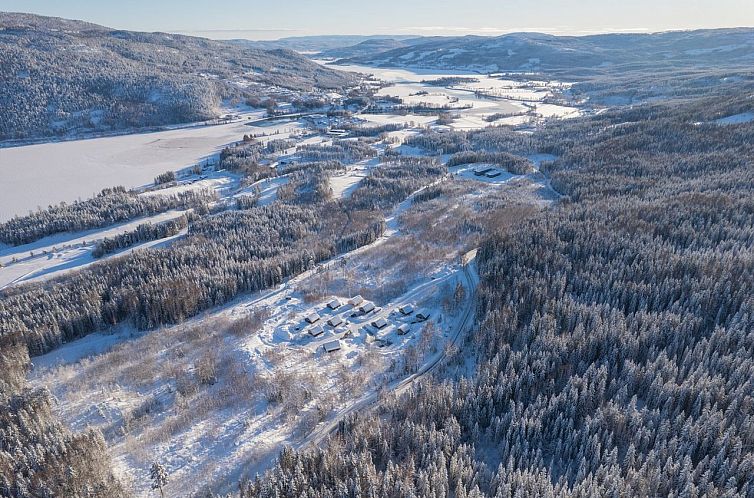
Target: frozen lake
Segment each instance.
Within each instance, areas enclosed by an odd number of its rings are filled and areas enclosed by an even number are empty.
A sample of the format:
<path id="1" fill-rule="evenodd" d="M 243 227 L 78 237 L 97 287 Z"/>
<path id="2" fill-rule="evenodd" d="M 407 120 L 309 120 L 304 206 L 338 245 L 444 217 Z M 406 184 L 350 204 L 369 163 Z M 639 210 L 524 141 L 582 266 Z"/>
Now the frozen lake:
<path id="1" fill-rule="evenodd" d="M 260 126 L 251 126 L 241 121 L 228 124 L 179 129 L 174 130 L 32 145 L 10 148 L 0 148 L 0 222 L 61 201 L 69 202 L 90 197 L 105 188 L 120 185 L 128 188 L 141 186 L 152 182 L 155 176 L 166 171 L 185 168 L 219 152 L 227 144 L 240 140 L 244 134 L 273 133 L 279 129 L 281 139 L 287 131 L 298 126 L 294 123 L 266 123 Z"/>

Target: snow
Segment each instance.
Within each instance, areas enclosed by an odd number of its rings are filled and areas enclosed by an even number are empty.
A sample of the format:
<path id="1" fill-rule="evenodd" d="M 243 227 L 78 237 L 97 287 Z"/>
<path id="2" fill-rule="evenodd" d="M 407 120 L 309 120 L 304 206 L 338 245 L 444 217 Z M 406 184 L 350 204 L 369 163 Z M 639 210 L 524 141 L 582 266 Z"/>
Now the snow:
<path id="1" fill-rule="evenodd" d="M 518 176 L 503 172 L 496 178 L 478 177 L 473 173 L 480 163 L 451 168 L 451 175 L 434 182 L 455 192 L 427 202 L 413 203 L 416 192 L 386 216 L 386 231 L 376 242 L 321 264 L 273 289 L 245 296 L 178 325 L 139 335 L 125 328 L 113 334 L 93 334 L 37 359 L 30 380 L 34 386 L 48 386 L 59 401 L 55 410 L 74 431 L 93 426 L 103 430 L 118 474 L 141 496 L 151 495 L 143 473 L 154 459 L 167 466 L 171 479 L 166 495 L 189 496 L 206 483 L 217 484 L 215 491 L 232 492 L 240 478 L 268 469 L 284 445 L 304 448 L 321 440 L 342 415 L 371 408 L 382 388 L 401 393 L 442 358 L 444 346 L 457 342 L 467 328 L 476 278 L 458 264 L 458 254 L 476 246 L 478 234 L 459 235 L 462 222 L 483 223 L 516 198 L 539 204 L 550 202 L 548 184 L 541 174 Z M 267 132 L 270 138 L 284 138 L 300 125 L 282 122 L 254 128 L 234 123 L 200 147 L 193 145 L 182 129 L 164 154 L 180 166 L 161 167 L 141 184 L 163 171 L 181 169 L 196 160 L 176 160 L 183 155 L 213 155 L 224 143 L 239 140 L 242 134 Z M 236 191 L 237 177 L 218 173 L 210 178 L 143 194 L 173 193 L 194 188 L 213 188 L 226 198 L 259 193 L 261 205 L 275 201 L 278 188 L 288 182 L 287 176 L 264 180 Z M 474 98 L 473 89 L 427 87 L 436 101 L 474 102 L 474 108 L 462 111 L 456 127 L 484 127 L 483 117 L 503 109 L 522 109 L 520 102 Z M 25 257 L 29 250 L 63 253 L 63 262 L 80 268 L 82 239 L 93 240 L 112 230 L 126 230 L 125 225 L 78 234 L 64 234 L 21 248 L 0 248 L 0 258 Z M 218 354 L 220 373 L 216 384 L 199 386 L 197 393 L 184 396 L 178 392 L 177 379 L 181 374 L 194 380 L 198 362 L 205 354 Z M 346 174 L 330 177 L 334 197 L 347 197 L 378 160 L 370 159 L 350 166 Z M 160 155 L 160 146 L 130 137 L 132 149 L 103 147 L 102 154 L 133 154 L 149 162 L 149 153 Z M 447 74 L 378 70 L 406 82 L 399 92 L 415 90 L 422 79 L 433 79 Z M 362 115 L 373 123 L 410 122 L 431 125 L 435 116 Z M 435 332 L 414 369 L 404 370 L 407 347 L 420 347 L 422 333 Z M 446 301 L 458 283 L 467 288 L 467 299 L 453 307 Z M 58 266 L 37 266 L 28 278 L 60 274 Z M 84 161 L 84 170 L 115 167 L 111 156 L 104 167 L 94 157 Z M 139 418 L 133 414 L 150 401 L 159 407 Z M 529 158 L 537 166 L 556 157 L 540 153 Z M 508 92 L 510 84 L 490 80 L 489 87 Z M 389 134 L 400 141 L 415 132 L 416 128 Z M 2 270 L 0 280 L 15 281 L 19 275 Z M 337 342 L 339 350 L 326 354 L 322 345 Z M 419 312 L 430 317 L 429 322 L 417 323 Z M 323 141 L 319 136 L 306 139 L 307 144 Z M 333 309 L 327 305 L 335 300 L 345 304 Z M 572 115 L 553 107 L 550 114 Z M 0 169 L 5 162 L 5 150 L 0 150 Z M 228 329 L 228 324 L 242 324 L 242 330 Z M 524 88 L 535 99 L 538 89 Z M 357 312 L 358 306 L 367 303 L 366 313 Z M 77 148 L 86 148 L 86 141 L 78 141 Z M 201 129 L 205 134 L 221 127 Z M 7 270 L 21 271 L 14 263 Z M 371 323 L 386 324 L 377 330 Z"/>
<path id="2" fill-rule="evenodd" d="M 730 125 L 743 124 L 748 123 L 754 121 L 754 112 L 746 112 L 721 118 L 716 120 L 715 123 L 719 125 Z"/>
<path id="3" fill-rule="evenodd" d="M 123 252 L 112 254 L 98 260 L 91 255 L 95 243 L 103 238 L 115 236 L 135 229 L 138 225 L 149 222 L 155 224 L 180 217 L 185 211 L 172 210 L 157 215 L 140 218 L 108 227 L 72 233 L 62 233 L 49 236 L 32 243 L 13 247 L 5 246 L 0 248 L 0 289 L 21 282 L 48 279 L 69 271 L 82 268 L 95 262 L 113 257 Z M 171 237 L 149 242 L 123 250 L 128 251 L 163 244 L 182 236 L 183 232 Z"/>
<path id="4" fill-rule="evenodd" d="M 469 180 L 473 180 L 485 183 L 494 184 L 503 184 L 521 175 L 514 175 L 492 164 L 475 163 L 473 164 L 469 164 L 456 166 L 449 168 L 450 172 L 456 175 Z M 496 169 L 494 170 L 500 173 L 498 177 L 491 178 L 484 176 L 476 176 L 474 173 L 475 169 L 489 167 Z"/>
<path id="5" fill-rule="evenodd" d="M 255 195 L 256 189 L 259 189 L 259 196 L 257 204 L 260 206 L 265 206 L 270 204 L 277 199 L 277 192 L 280 187 L 288 183 L 291 179 L 286 175 L 277 177 L 260 180 L 236 193 L 234 197 L 253 195 Z"/>
<path id="6" fill-rule="evenodd" d="M 289 133 L 299 128 L 298 124 L 287 122 L 276 122 L 251 126 L 243 120 L 229 124 L 179 129 L 174 130 L 32 145 L 0 149 L 0 222 L 36 209 L 63 201 L 68 202 L 91 197 L 104 188 L 120 185 L 131 188 L 151 183 L 156 176 L 167 171 L 176 171 L 189 167 L 217 154 L 224 146 L 240 140 L 244 134 L 267 134 L 276 138 L 286 138 Z"/>
<path id="7" fill-rule="evenodd" d="M 377 159 L 369 159 L 358 163 L 351 167 L 344 173 L 330 177 L 330 184 L 334 198 L 348 198 L 357 187 L 362 179 L 368 176 L 369 170 L 378 164 Z"/>

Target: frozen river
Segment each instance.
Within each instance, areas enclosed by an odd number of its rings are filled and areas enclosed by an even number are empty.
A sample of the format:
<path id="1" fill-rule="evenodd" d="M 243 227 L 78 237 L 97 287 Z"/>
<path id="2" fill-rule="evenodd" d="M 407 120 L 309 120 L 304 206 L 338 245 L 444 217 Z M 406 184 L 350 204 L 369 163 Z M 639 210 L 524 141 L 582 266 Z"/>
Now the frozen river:
<path id="1" fill-rule="evenodd" d="M 0 148 L 0 222 L 61 201 L 68 202 L 88 198 L 105 188 L 120 185 L 128 188 L 141 186 L 152 182 L 155 176 L 166 171 L 185 168 L 219 152 L 227 144 L 240 140 L 244 134 L 274 133 L 276 129 L 283 133 L 297 125 L 290 122 L 252 126 L 241 121 L 228 124 L 178 129 L 174 130 L 40 144 L 9 148 Z"/>

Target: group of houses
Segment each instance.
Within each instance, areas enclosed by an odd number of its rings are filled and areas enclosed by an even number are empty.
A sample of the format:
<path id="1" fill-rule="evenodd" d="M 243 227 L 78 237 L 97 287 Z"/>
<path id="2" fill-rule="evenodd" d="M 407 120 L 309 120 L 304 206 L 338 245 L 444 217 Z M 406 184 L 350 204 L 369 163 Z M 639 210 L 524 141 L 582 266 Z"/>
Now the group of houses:
<path id="1" fill-rule="evenodd" d="M 322 336 L 328 326 L 338 332 L 348 322 L 339 314 L 334 314 L 325 321 L 317 311 L 313 311 L 305 316 L 305 321 L 309 326 L 306 333 L 315 338 Z M 374 303 L 365 300 L 362 296 L 358 295 L 351 298 L 345 303 L 335 297 L 325 305 L 328 311 L 339 311 L 346 305 L 352 310 L 351 317 L 360 317 L 381 311 Z M 417 312 L 413 304 L 405 304 L 397 308 L 396 312 L 405 317 L 414 316 L 412 323 L 418 323 L 428 320 L 430 315 L 426 312 Z M 384 330 L 390 326 L 390 322 L 384 317 L 378 317 L 369 323 L 377 332 Z M 324 351 L 329 353 L 341 350 L 341 344 L 339 338 L 322 344 Z M 408 335 L 412 329 L 411 323 L 401 323 L 395 328 L 397 335 Z M 342 337 L 350 335 L 351 329 L 345 331 Z"/>

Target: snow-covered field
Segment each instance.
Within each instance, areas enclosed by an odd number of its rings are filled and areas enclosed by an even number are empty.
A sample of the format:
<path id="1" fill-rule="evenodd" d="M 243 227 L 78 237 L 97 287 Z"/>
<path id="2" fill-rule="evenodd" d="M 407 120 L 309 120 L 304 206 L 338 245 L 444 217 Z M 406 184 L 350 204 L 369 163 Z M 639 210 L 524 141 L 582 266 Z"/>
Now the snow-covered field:
<path id="1" fill-rule="evenodd" d="M 101 229 L 96 229 L 73 233 L 65 233 L 49 236 L 29 244 L 14 247 L 0 246 L 0 289 L 16 283 L 52 278 L 68 271 L 79 269 L 97 261 L 91 254 L 96 242 L 106 237 L 112 237 L 135 229 L 138 225 L 148 222 L 155 224 L 180 217 L 185 211 L 170 211 L 156 215 L 140 218 Z M 179 234 L 170 238 L 147 242 L 124 250 L 128 251 L 167 243 L 183 234 Z M 113 257 L 118 255 L 121 251 L 108 256 Z"/>
<path id="2" fill-rule="evenodd" d="M 448 106 L 459 109 L 450 112 L 458 116 L 450 126 L 455 129 L 466 130 L 481 129 L 491 124 L 518 126 L 540 118 L 566 118 L 579 116 L 582 111 L 575 107 L 543 102 L 546 98 L 553 96 L 553 92 L 567 89 L 571 84 L 560 82 L 528 82 L 507 80 L 476 73 L 451 72 L 382 68 L 353 65 L 336 65 L 337 68 L 371 75 L 392 85 L 379 90 L 376 95 L 399 97 L 408 105 Z M 429 124 L 437 119 L 433 116 L 401 116 L 389 114 L 363 115 L 366 120 L 379 124 L 394 122 Z M 476 78 L 477 82 L 464 82 L 452 87 L 434 86 L 423 82 L 447 77 Z M 490 123 L 484 119 L 494 114 L 511 115 Z M 527 113 L 531 115 L 518 115 Z"/>
<path id="3" fill-rule="evenodd" d="M 0 149 L 0 222 L 61 201 L 69 202 L 90 197 L 105 188 L 120 185 L 130 188 L 149 184 L 159 174 L 189 167 L 217 154 L 227 144 L 240 140 L 244 134 L 281 133 L 274 138 L 285 138 L 288 133 L 298 128 L 298 124 L 287 122 L 251 126 L 242 121 L 230 124 L 156 132 L 52 143 Z"/>
<path id="4" fill-rule="evenodd" d="M 463 332 L 472 310 L 475 281 L 458 257 L 478 246 L 483 236 L 549 205 L 557 196 L 541 173 L 515 176 L 497 168 L 498 175 L 478 176 L 473 172 L 483 164 L 457 166 L 430 186 L 439 188 L 440 196 L 419 202 L 415 197 L 425 186 L 385 215 L 386 230 L 376 242 L 325 262 L 273 289 L 245 296 L 179 325 L 140 333 L 123 324 L 110 333 L 92 334 L 36 359 L 30 378 L 33 385 L 49 387 L 57 399 L 56 411 L 76 432 L 91 426 L 102 430 L 118 473 L 138 497 L 151 495 L 146 476 L 151 462 L 160 461 L 172 477 L 165 493 L 181 497 L 202 491 L 199 486 L 211 483 L 215 491 L 230 492 L 241 478 L 268 469 L 284 445 L 299 447 L 318 442 L 343 414 L 371 407 L 383 389 L 406 389 L 405 381 L 436 363 Z M 253 128 L 239 123 L 223 126 L 47 145 L 51 155 L 60 152 L 66 166 L 41 184 L 61 183 L 61 195 L 89 196 L 94 191 L 111 185 L 143 186 L 164 171 L 186 168 L 247 134 L 268 134 L 264 140 L 288 137 L 303 125 L 294 121 Z M 54 276 L 92 263 L 92 242 L 130 230 L 148 219 L 142 219 L 103 229 L 53 236 L 23 247 L 0 247 L 0 286 Z M 473 129 L 489 125 L 484 116 L 527 109 L 516 100 L 479 98 L 467 89 L 432 87 L 419 81 L 447 75 L 396 70 L 376 70 L 378 77 L 399 82 L 383 91 L 401 93 L 413 103 L 473 103 L 473 108 L 462 110 L 453 127 Z M 192 189 L 213 188 L 226 204 L 239 196 L 254 195 L 262 206 L 275 202 L 279 188 L 290 181 L 286 174 L 242 187 L 239 175 L 209 171 L 201 176 L 182 176 L 177 185 L 157 190 L 146 189 L 140 195 L 173 194 Z M 378 153 L 393 145 L 403 153 L 422 153 L 400 143 L 436 120 L 436 116 L 369 115 L 358 116 L 374 124 L 411 123 L 413 127 L 388 133 L 388 139 L 373 145 Z M 380 159 L 375 158 L 348 165 L 345 173 L 329 178 L 334 198 L 347 198 Z M 36 164 L 37 171 L 48 170 L 39 149 L 0 149 L 0 166 L 15 174 L 17 182 L 30 181 L 2 155 L 11 152 Z M 484 82 L 489 90 L 508 91 L 511 84 L 494 78 Z M 375 307 L 362 310 L 346 302 L 357 293 Z M 538 102 L 551 115 L 569 117 L 575 112 Z M 298 144 L 333 143 L 319 134 L 305 139 L 297 133 Z M 295 147 L 274 156 L 269 163 L 295 158 Z M 535 167 L 556 157 L 542 154 L 529 157 Z M 148 218 L 153 223 L 181 215 L 179 211 Z M 171 243 L 172 237 L 138 246 Z M 411 304 L 416 309 L 403 314 L 398 308 Z M 539 89 L 521 88 L 537 99 Z M 341 306 L 327 307 L 331 299 L 339 299 Z M 410 95 L 421 88 L 433 95 Z M 420 319 L 418 312 L 429 314 L 429 320 Z"/>
<path id="5" fill-rule="evenodd" d="M 267 469 L 284 444 L 303 444 L 315 428 L 322 426 L 365 394 L 377 392 L 386 383 L 409 376 L 437 354 L 456 332 L 468 303 L 445 304 L 459 284 L 466 287 L 465 296 L 471 293 L 459 267 L 454 263 L 423 269 L 405 292 L 365 315 L 347 302 L 351 295 L 346 293 L 313 300 L 300 290 L 315 286 L 323 271 L 337 271 L 341 266 L 337 261 L 310 271 L 277 288 L 240 299 L 226 307 L 182 325 L 140 335 L 124 329 L 113 336 L 94 334 L 36 359 L 32 382 L 49 387 L 58 400 L 57 410 L 74 430 L 97 426 L 106 434 L 117 470 L 138 496 L 148 496 L 148 483 L 143 477 L 152 461 L 161 461 L 172 475 L 170 492 L 181 496 L 198 491 L 198 482 L 214 482 L 222 490 L 231 490 L 242 476 Z M 195 381 L 208 361 L 216 371 L 210 385 Z M 340 350 L 328 354 L 322 346 L 336 340 Z M 343 304 L 333 311 L 326 305 L 335 297 Z M 315 338 L 308 331 L 319 324 L 324 331 Z M 397 308 L 410 303 L 415 309 L 403 315 Z M 312 326 L 305 317 L 316 312 L 320 318 Z M 425 323 L 418 318 L 419 311 L 431 316 Z M 393 229 L 386 238 L 396 238 L 400 231 Z M 404 335 L 398 329 L 402 324 L 411 327 Z M 411 202 L 397 208 L 395 213 L 403 213 Z M 382 318 L 387 324 L 379 328 L 373 324 Z M 373 245 L 378 252 L 385 240 Z"/>
<path id="6" fill-rule="evenodd" d="M 747 112 L 721 118 L 715 121 L 718 125 L 728 125 L 750 123 L 748 122 L 754 121 L 754 113 L 750 112 Z"/>

